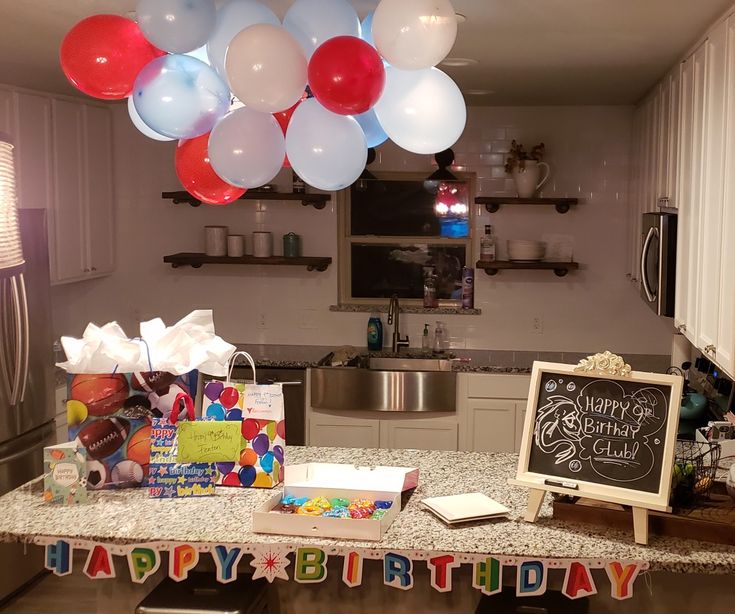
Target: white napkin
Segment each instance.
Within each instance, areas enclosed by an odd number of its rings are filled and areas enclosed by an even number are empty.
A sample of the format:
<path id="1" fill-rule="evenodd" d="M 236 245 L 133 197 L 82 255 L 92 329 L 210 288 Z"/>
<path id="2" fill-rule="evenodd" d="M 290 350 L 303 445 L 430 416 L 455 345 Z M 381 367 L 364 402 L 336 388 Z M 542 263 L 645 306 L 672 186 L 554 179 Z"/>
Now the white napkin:
<path id="1" fill-rule="evenodd" d="M 68 361 L 56 364 L 70 373 L 92 373 L 156 371 L 165 371 L 180 376 L 196 368 L 214 376 L 226 376 L 226 363 L 236 348 L 215 334 L 212 310 L 195 310 L 168 328 L 160 318 L 140 323 L 140 339 L 129 339 L 123 329 L 114 321 L 100 327 L 92 323 L 87 326 L 81 339 L 62 337 L 61 342 Z"/>

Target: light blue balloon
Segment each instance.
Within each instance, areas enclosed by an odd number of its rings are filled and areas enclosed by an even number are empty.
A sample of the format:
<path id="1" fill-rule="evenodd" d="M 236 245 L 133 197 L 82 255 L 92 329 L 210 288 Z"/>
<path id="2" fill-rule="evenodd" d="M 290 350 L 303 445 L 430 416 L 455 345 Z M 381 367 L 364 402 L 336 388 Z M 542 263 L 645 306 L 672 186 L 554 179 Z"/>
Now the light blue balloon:
<path id="1" fill-rule="evenodd" d="M 225 59 L 228 46 L 234 37 L 241 31 L 253 25 L 260 24 L 268 24 L 280 26 L 281 22 L 272 10 L 266 6 L 254 0 L 230 0 L 218 10 L 216 24 L 207 44 L 207 51 L 211 64 L 222 78 L 226 80 Z"/>
<path id="2" fill-rule="evenodd" d="M 331 38 L 344 35 L 360 37 L 360 21 L 353 7 L 344 0 L 296 0 L 287 12 L 283 21 L 283 25 L 294 37 L 302 47 L 308 60 L 319 45 Z"/>
<path id="3" fill-rule="evenodd" d="M 138 24 L 146 38 L 158 48 L 171 53 L 184 53 L 205 45 L 214 28 L 216 17 L 216 9 L 214 0 L 139 0 L 136 11 Z"/>
<path id="4" fill-rule="evenodd" d="M 210 132 L 216 123 L 227 113 L 230 103 L 230 92 L 227 86 L 211 67 L 193 57 L 182 55 L 167 55 L 156 59 L 145 66 L 137 76 L 133 90 L 133 101 L 137 112 L 144 123 L 157 133 L 176 139 L 191 138 Z"/>
<path id="5" fill-rule="evenodd" d="M 375 48 L 376 47 L 372 33 L 372 29 L 373 19 L 375 11 L 371 11 L 364 19 L 361 24 L 361 33 L 360 37 L 366 42 Z"/>
<path id="6" fill-rule="evenodd" d="M 366 112 L 358 115 L 353 116 L 359 124 L 365 135 L 368 148 L 375 148 L 388 140 L 388 136 L 383 130 L 373 109 L 371 109 Z"/>
<path id="7" fill-rule="evenodd" d="M 296 109 L 290 121 L 286 136 L 286 151 L 294 172 L 307 183 L 316 188 L 329 191 L 342 189 L 354 183 L 363 171 L 367 160 L 367 146 L 363 132 L 356 120 L 350 116 L 335 114 L 322 107 L 314 97 L 302 102 Z"/>

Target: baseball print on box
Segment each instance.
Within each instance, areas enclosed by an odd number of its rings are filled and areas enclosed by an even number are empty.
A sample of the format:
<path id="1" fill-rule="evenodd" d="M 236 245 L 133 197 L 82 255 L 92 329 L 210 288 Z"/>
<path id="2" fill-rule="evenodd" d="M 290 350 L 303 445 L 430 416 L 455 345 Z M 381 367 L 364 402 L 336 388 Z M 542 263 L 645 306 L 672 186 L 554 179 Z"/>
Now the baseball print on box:
<path id="1" fill-rule="evenodd" d="M 196 395 L 198 371 L 193 371 L 181 376 L 160 371 L 96 374 L 67 374 L 67 415 L 70 441 L 77 441 L 87 452 L 87 488 L 92 489 L 136 487 L 145 483 L 149 471 L 151 427 L 153 418 L 169 418 L 177 394 Z"/>

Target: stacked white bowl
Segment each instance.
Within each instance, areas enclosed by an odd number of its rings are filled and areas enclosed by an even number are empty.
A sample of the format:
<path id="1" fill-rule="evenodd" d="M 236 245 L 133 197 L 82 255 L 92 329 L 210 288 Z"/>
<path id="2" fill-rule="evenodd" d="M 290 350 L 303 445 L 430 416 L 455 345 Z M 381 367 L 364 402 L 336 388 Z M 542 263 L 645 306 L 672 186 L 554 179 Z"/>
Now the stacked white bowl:
<path id="1" fill-rule="evenodd" d="M 540 241 L 524 240 L 508 240 L 507 244 L 508 250 L 508 258 L 512 261 L 539 261 L 544 258 L 546 247 L 545 243 Z"/>

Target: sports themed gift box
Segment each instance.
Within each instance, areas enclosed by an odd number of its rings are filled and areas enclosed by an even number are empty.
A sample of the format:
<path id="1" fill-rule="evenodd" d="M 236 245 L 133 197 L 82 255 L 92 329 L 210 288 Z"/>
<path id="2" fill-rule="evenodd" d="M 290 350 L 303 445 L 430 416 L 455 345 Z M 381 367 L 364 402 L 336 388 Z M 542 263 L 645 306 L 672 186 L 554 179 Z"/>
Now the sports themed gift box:
<path id="1" fill-rule="evenodd" d="M 67 374 L 67 415 L 70 441 L 77 441 L 87 452 L 87 487 L 92 489 L 136 487 L 143 484 L 149 470 L 151 426 L 152 418 L 168 418 L 178 394 L 196 395 L 198 372 L 195 370 L 180 376 L 160 371 L 96 374 Z"/>
<path id="2" fill-rule="evenodd" d="M 226 486 L 271 488 L 283 481 L 283 470 L 285 459 L 285 414 L 282 388 L 281 384 L 261 385 L 256 383 L 254 362 L 247 352 L 236 352 L 230 359 L 229 375 L 226 381 L 212 380 L 206 383 L 203 390 L 202 415 L 207 418 L 223 421 L 240 421 L 242 437 L 239 462 L 217 463 L 218 473 L 217 484 Z M 230 376 L 237 356 L 244 356 L 253 370 L 253 383 L 233 382 Z"/>

